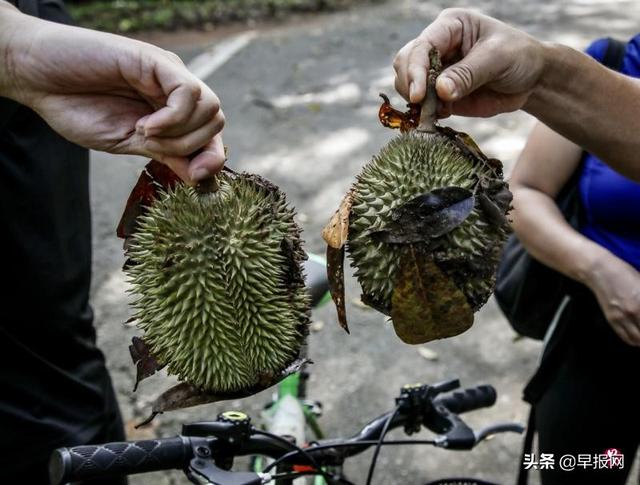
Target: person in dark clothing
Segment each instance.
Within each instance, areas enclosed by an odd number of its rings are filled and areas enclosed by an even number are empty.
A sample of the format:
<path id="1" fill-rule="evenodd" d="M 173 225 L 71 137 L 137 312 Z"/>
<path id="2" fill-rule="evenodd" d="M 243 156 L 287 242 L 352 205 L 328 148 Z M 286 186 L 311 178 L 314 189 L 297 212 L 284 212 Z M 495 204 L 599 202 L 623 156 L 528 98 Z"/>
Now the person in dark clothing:
<path id="1" fill-rule="evenodd" d="M 560 309 L 554 333 L 563 332 L 562 337 L 552 336 L 557 345 L 542 364 L 554 366 L 534 403 L 536 428 L 538 435 L 538 458 L 543 453 L 553 455 L 556 465 L 552 468 L 541 468 L 542 485 L 624 485 L 640 443 L 640 395 L 637 391 L 635 373 L 640 367 L 640 242 L 640 184 L 625 177 L 544 125 L 538 124 L 533 130 L 514 170 L 510 183 L 514 196 L 513 226 L 518 238 L 532 255 L 544 263 L 575 280 L 565 306 Z M 579 202 L 584 215 L 577 231 L 565 221 L 553 199 L 577 170 L 578 176 Z M 620 71 L 629 76 L 640 77 L 640 34 L 628 42 Z M 602 466 L 594 461 L 608 450 L 616 450 L 624 462 Z M 608 41 L 603 39 L 593 43 L 586 53 L 602 62 Z M 558 462 L 565 455 L 582 458 L 583 462 L 571 471 L 563 470 Z"/>
<path id="2" fill-rule="evenodd" d="M 48 484 L 48 459 L 56 447 L 124 440 L 125 436 L 118 406 L 103 355 L 97 347 L 89 296 L 91 272 L 91 226 L 88 182 L 89 168 L 88 150 L 66 139 L 55 131 L 33 109 L 6 98 L 0 98 L 0 251 L 5 279 L 0 300 L 0 484 Z M 16 2 L 26 13 L 57 23 L 67 24 L 71 21 L 61 2 L 56 0 Z M 179 154 L 175 154 L 172 166 L 192 183 L 195 168 L 182 162 Z M 220 118 L 214 123 L 201 119 L 205 125 L 211 124 L 204 141 L 209 143 L 221 128 Z M 200 160 L 207 175 L 215 171 L 221 161 L 218 153 L 217 159 Z M 124 484 L 126 479 L 90 482 L 94 484 Z M 212 110 L 215 100 L 209 103 L 207 116 L 214 120 L 218 109 Z M 196 167 L 202 177 L 203 167 Z M 194 122 L 191 129 L 200 127 Z M 135 149 L 122 150 L 135 153 Z"/>

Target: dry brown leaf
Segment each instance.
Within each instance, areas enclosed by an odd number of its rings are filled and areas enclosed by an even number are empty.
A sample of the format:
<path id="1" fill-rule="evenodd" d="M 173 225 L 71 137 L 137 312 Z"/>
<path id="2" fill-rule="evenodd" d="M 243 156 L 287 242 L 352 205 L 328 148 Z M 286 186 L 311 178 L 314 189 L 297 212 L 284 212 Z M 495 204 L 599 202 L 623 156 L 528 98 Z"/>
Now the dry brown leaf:
<path id="1" fill-rule="evenodd" d="M 391 316 L 396 333 L 400 339 L 409 344 L 421 344 L 429 341 L 458 335 L 470 328 L 473 322 L 473 311 L 463 293 L 458 289 L 453 280 L 443 273 L 432 259 L 412 247 L 402 255 L 393 293 Z"/>
<path id="2" fill-rule="evenodd" d="M 322 232 L 322 236 L 329 246 L 335 249 L 341 249 L 347 241 L 348 237 L 349 220 L 351 209 L 353 202 L 353 188 L 344 197 L 339 207 L 323 230 Z"/>
<path id="3" fill-rule="evenodd" d="M 330 245 L 327 248 L 327 272 L 330 292 L 337 309 L 339 325 L 349 334 L 349 330 L 346 315 L 345 299 L 344 276 L 344 264 L 345 250 L 344 246 L 339 248 L 335 248 Z"/>

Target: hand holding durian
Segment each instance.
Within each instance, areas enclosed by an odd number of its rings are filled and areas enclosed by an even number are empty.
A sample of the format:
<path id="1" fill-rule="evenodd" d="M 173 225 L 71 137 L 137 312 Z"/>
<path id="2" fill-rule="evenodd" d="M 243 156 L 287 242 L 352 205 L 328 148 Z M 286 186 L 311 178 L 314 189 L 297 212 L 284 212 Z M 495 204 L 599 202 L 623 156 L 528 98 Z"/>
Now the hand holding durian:
<path id="1" fill-rule="evenodd" d="M 510 208 L 511 195 L 503 178 L 501 162 L 487 158 L 467 135 L 436 124 L 437 97 L 434 86 L 441 67 L 438 51 L 433 48 L 429 53 L 431 69 L 428 74 L 427 95 L 423 106 L 409 104 L 409 112 L 404 114 L 391 108 L 386 96 L 378 114 L 383 125 L 400 129 L 401 134 L 390 142 L 362 171 L 323 233 L 327 244 L 328 271 L 341 325 L 348 331 L 344 301 L 343 262 L 346 247 L 363 291 L 362 301 L 390 317 L 398 336 L 406 343 L 417 344 L 462 333 L 473 324 L 473 315 L 487 300 L 492 293 L 499 256 L 508 231 L 506 215 Z"/>

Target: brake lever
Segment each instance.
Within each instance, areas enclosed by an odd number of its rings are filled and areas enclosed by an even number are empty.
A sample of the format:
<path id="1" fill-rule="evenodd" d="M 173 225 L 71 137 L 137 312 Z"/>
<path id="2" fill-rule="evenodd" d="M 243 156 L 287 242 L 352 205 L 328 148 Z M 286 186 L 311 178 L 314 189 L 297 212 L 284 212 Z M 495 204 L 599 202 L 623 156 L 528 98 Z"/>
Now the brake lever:
<path id="1" fill-rule="evenodd" d="M 488 439 L 494 435 L 499 433 L 512 432 L 520 434 L 524 433 L 526 427 L 519 423 L 498 423 L 484 428 L 479 431 L 475 432 L 476 444 L 486 439 Z"/>
<path id="2" fill-rule="evenodd" d="M 211 451 L 208 446 L 204 445 L 204 440 L 200 440 L 194 439 L 192 443 L 193 456 L 186 471 L 186 475 L 191 482 L 197 485 L 209 484 L 210 485 L 261 485 L 269 482 L 272 478 L 270 474 L 255 473 L 247 472 L 233 472 L 221 469 L 215 463 Z M 201 479 L 205 479 L 204 483 Z"/>
<path id="3" fill-rule="evenodd" d="M 446 434 L 439 436 L 435 439 L 435 445 L 443 448 L 459 450 L 470 450 L 476 445 L 476 436 L 472 429 L 456 414 L 452 412 L 445 406 L 441 404 L 437 404 L 432 408 L 438 417 L 438 423 L 440 427 Z"/>

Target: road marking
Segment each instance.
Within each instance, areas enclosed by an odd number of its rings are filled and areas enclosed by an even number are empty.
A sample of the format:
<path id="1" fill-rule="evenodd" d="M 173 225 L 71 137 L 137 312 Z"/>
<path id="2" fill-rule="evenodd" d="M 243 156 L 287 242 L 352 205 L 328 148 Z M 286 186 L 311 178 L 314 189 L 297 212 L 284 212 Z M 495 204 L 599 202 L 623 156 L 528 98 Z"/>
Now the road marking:
<path id="1" fill-rule="evenodd" d="M 221 42 L 194 58 L 187 66 L 190 71 L 199 78 L 204 81 L 227 62 L 236 54 L 246 47 L 257 35 L 257 31 L 248 31 Z"/>

